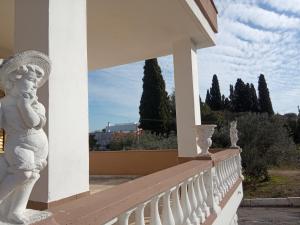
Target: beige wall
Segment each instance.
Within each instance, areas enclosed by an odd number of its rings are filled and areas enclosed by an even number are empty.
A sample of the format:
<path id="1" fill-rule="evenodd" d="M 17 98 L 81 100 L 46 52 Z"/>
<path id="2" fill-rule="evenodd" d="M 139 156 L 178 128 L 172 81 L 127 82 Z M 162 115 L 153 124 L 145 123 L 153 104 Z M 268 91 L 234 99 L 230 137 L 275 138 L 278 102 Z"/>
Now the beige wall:
<path id="1" fill-rule="evenodd" d="M 177 165 L 178 163 L 177 154 L 178 156 L 177 150 L 130 150 L 128 151 L 94 151 L 90 152 L 90 175 L 146 175 L 170 167 Z"/>
<path id="2" fill-rule="evenodd" d="M 14 19 L 15 11 L 15 7 L 14 0 L 0 0 L 0 29 L 1 27 L 0 36 L 0 58 L 4 58 L 8 57 L 13 53 L 14 45 L 14 23 L 15 23 Z"/>

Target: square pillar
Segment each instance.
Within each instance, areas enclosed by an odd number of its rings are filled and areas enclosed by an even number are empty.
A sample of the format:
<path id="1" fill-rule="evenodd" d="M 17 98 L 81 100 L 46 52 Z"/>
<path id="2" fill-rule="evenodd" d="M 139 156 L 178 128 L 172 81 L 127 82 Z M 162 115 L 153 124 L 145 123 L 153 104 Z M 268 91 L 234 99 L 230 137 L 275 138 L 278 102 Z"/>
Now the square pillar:
<path id="1" fill-rule="evenodd" d="M 49 56 L 52 62 L 52 71 L 49 80 L 39 91 L 38 95 L 40 100 L 45 106 L 47 113 L 47 124 L 44 128 L 48 136 L 49 142 L 49 148 L 48 165 L 46 169 L 41 173 L 41 177 L 34 189 L 30 199 L 34 202 L 40 204 L 40 208 L 46 208 L 54 202 L 70 197 L 74 197 L 89 192 L 89 161 L 88 138 L 88 86 L 87 77 L 88 73 L 87 64 L 86 9 L 86 0 L 15 0 L 15 52 L 26 50 L 37 50 L 43 52 Z"/>
<path id="2" fill-rule="evenodd" d="M 177 132 L 178 146 L 178 151 L 179 157 L 194 157 L 201 153 L 201 149 L 197 145 L 196 140 L 197 134 L 195 126 L 201 124 L 200 104 L 199 97 L 198 77 L 197 54 L 196 49 L 193 43 L 190 39 L 185 39 L 180 41 L 173 43 L 173 55 L 174 67 L 175 87 L 176 109 Z"/>

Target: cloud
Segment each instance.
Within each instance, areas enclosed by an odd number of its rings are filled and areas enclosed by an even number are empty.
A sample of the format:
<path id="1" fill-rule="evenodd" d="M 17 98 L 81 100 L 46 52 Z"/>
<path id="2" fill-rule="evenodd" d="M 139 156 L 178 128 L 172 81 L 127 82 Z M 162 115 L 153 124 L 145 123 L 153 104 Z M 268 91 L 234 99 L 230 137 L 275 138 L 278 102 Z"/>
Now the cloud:
<path id="1" fill-rule="evenodd" d="M 296 112 L 296 106 L 300 103 L 299 99 L 300 81 L 300 56 L 299 52 L 300 46 L 300 31 L 299 18 L 294 14 L 287 13 L 285 1 L 278 1 L 277 3 L 281 2 L 281 10 L 273 10 L 260 3 L 263 1 L 246 1 L 248 0 L 234 1 L 220 0 L 216 2 L 219 12 L 219 23 L 220 31 L 217 37 L 217 45 L 214 47 L 198 51 L 200 80 L 199 84 L 202 97 L 205 98 L 206 89 L 210 87 L 212 75 L 216 73 L 218 75 L 222 92 L 228 95 L 229 89 L 229 84 L 234 84 L 237 78 L 241 78 L 246 82 L 253 82 L 257 87 L 257 78 L 260 73 L 265 74 L 268 84 L 275 111 L 281 113 L 290 112 Z M 275 3 L 270 1 L 273 5 L 275 8 Z M 292 2 L 289 0 L 287 6 Z"/>
<path id="2" fill-rule="evenodd" d="M 300 15 L 300 7 L 299 0 L 263 0 L 264 3 L 274 8 L 279 11 L 284 12 L 291 12 Z"/>
<path id="3" fill-rule="evenodd" d="M 200 97 L 205 98 L 206 90 L 210 87 L 213 74 L 218 74 L 221 92 L 228 96 L 230 84 L 235 84 L 237 78 L 241 78 L 246 82 L 253 83 L 257 88 L 258 77 L 261 72 L 265 75 L 268 85 L 275 112 L 283 113 L 292 112 L 297 112 L 297 105 L 300 105 L 300 26 L 300 7 L 299 0 L 215 0 L 219 13 L 219 32 L 217 36 L 217 46 L 199 50 L 198 55 Z M 138 121 L 138 107 L 142 91 L 143 61 L 131 64 L 89 73 L 90 129 L 104 127 L 107 122 L 129 122 Z M 171 92 L 174 86 L 173 56 L 158 58 L 166 84 L 167 91 Z"/>
<path id="4" fill-rule="evenodd" d="M 228 18 L 228 19 L 241 21 L 245 23 L 250 23 L 261 28 L 266 29 L 271 29 L 275 30 L 279 29 L 284 30 L 295 29 L 299 29 L 300 23 L 300 18 L 293 16 L 288 16 L 284 14 L 280 14 L 276 12 L 264 9 L 254 5 L 243 4 L 237 3 L 239 4 L 230 4 L 228 8 L 223 12 L 223 18 Z M 299 0 L 298 3 L 299 5 Z"/>

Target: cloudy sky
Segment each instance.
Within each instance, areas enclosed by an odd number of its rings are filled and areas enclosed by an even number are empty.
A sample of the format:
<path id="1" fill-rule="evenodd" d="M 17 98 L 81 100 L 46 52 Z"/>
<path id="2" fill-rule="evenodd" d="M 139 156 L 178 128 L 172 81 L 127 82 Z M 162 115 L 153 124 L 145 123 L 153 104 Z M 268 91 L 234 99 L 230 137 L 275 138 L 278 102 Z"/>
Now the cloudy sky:
<path id="1" fill-rule="evenodd" d="M 219 32 L 217 36 L 217 47 L 198 50 L 199 80 L 200 95 L 204 100 L 206 91 L 210 87 L 213 74 L 217 74 L 219 79 L 222 94 L 229 95 L 229 84 L 234 84 L 237 78 L 241 78 L 246 82 L 253 83 L 257 88 L 257 78 L 261 72 L 265 75 L 271 95 L 274 111 L 280 113 L 297 112 L 297 105 L 300 105 L 300 0 L 215 0 L 219 13 Z M 135 63 L 89 73 L 89 107 L 90 131 L 103 128 L 108 123 L 137 122 L 139 118 L 138 109 L 140 98 L 142 91 L 143 62 Z M 172 56 L 158 58 L 166 84 L 168 93 L 174 89 Z"/>

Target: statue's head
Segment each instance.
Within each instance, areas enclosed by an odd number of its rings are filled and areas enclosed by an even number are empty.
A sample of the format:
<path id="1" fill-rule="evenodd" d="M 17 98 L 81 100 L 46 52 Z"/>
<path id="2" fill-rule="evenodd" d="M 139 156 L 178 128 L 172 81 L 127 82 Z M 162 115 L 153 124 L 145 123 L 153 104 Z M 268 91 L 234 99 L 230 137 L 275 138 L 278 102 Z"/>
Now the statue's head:
<path id="1" fill-rule="evenodd" d="M 47 80 L 49 76 L 51 68 L 50 60 L 47 56 L 40 52 L 34 51 L 24 51 L 26 52 L 19 53 L 3 61 L 0 65 L 0 89 L 4 90 L 8 93 L 13 92 L 17 92 L 22 93 L 26 92 L 34 94 L 36 93 L 37 88 L 41 87 Z"/>
<path id="2" fill-rule="evenodd" d="M 236 128 L 237 126 L 237 121 L 232 121 L 231 123 L 230 121 L 230 125 L 232 128 Z"/>
<path id="3" fill-rule="evenodd" d="M 4 87 L 6 93 L 8 93 L 12 92 L 18 95 L 24 93 L 29 93 L 33 95 L 36 95 L 37 87 L 38 89 L 38 84 L 43 77 L 44 73 L 43 69 L 36 65 L 28 64 L 29 65 L 24 65 L 20 67 L 16 70 L 10 73 L 5 82 Z"/>

